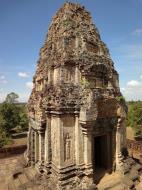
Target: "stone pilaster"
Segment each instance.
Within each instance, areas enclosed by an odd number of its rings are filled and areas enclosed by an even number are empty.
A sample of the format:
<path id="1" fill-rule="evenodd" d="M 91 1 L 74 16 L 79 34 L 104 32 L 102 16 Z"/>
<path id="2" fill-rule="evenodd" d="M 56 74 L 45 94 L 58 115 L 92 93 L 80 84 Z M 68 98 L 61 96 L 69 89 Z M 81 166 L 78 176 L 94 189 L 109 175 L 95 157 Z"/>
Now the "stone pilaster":
<path id="1" fill-rule="evenodd" d="M 121 160 L 122 154 L 122 149 L 125 148 L 126 148 L 126 138 L 125 134 L 126 136 L 124 129 L 125 131 L 124 127 L 125 129 L 125 121 L 124 117 L 122 120 L 122 118 L 118 118 L 117 128 L 116 133 L 116 170 L 121 170 L 121 163 L 122 165 L 120 158 Z"/>
<path id="2" fill-rule="evenodd" d="M 85 174 L 91 176 L 89 175 L 93 175 L 93 165 L 92 154 L 93 146 L 92 148 L 93 141 L 92 137 L 93 123 L 91 122 L 85 122 L 87 123 L 83 123 L 81 124 L 83 133 L 84 145 L 84 162 L 85 170 Z"/>
<path id="3" fill-rule="evenodd" d="M 92 135 L 90 134 L 84 134 L 84 162 L 87 168 L 88 166 L 89 168 L 92 167 Z"/>
<path id="4" fill-rule="evenodd" d="M 75 117 L 75 157 L 77 166 L 81 164 L 81 159 L 80 150 L 81 142 L 80 135 L 81 137 L 80 131 L 81 133 L 79 123 L 79 117 L 77 114 Z"/>
<path id="5" fill-rule="evenodd" d="M 44 153 L 45 153 L 44 149 L 45 143 L 45 133 L 41 131 L 39 131 L 39 161 L 42 163 L 44 160 Z"/>
<path id="6" fill-rule="evenodd" d="M 35 132 L 35 163 L 39 161 L 39 136 L 38 132 Z"/>
<path id="7" fill-rule="evenodd" d="M 35 161 L 35 132 L 32 128 L 31 130 L 31 138 L 30 151 L 31 149 L 30 160 L 30 161 L 32 165 Z"/>
<path id="8" fill-rule="evenodd" d="M 45 152 L 44 167 L 45 172 L 48 173 L 49 171 L 51 160 L 51 119 L 50 115 L 48 115 L 47 120 L 46 128 L 45 133 L 45 148 L 44 146 Z"/>

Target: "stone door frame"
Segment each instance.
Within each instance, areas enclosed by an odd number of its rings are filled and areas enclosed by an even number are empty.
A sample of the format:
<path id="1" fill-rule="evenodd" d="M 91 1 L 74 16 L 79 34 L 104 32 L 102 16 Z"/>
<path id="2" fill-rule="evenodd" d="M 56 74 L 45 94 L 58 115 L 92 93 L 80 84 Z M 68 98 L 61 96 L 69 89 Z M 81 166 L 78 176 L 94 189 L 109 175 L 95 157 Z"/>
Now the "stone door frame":
<path id="1" fill-rule="evenodd" d="M 106 141 L 107 145 L 103 148 L 106 148 L 107 153 L 104 152 L 104 155 L 105 153 L 107 157 L 105 158 L 107 159 L 106 168 L 104 166 L 104 170 L 112 170 L 112 132 L 110 131 L 108 132 L 102 133 L 95 135 L 94 133 L 92 140 L 92 155 L 93 167 L 94 171 L 96 167 L 95 160 L 95 138 L 100 137 L 106 136 Z M 103 138 L 102 139 L 103 141 Z"/>

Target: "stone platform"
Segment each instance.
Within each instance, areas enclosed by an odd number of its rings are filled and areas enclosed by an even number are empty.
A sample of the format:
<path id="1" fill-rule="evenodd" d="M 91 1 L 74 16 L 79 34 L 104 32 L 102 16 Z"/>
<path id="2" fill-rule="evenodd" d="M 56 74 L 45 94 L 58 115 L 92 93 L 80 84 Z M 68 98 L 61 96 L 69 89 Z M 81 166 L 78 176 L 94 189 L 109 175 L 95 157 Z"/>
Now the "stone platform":
<path id="1" fill-rule="evenodd" d="M 23 155 L 16 155 L 11 157 L 0 159 L 0 190 L 8 190 L 8 185 L 7 185 L 13 178 L 13 173 L 14 173 L 19 170 L 20 171 L 24 170 L 23 169 L 24 162 L 23 161 Z"/>
<path id="2" fill-rule="evenodd" d="M 25 164 L 24 159 L 22 155 L 18 155 L 13 157 L 2 159 L 0 161 L 0 190 L 49 190 L 53 189 L 53 185 L 52 187 L 48 182 L 48 177 L 44 175 L 38 173 L 34 167 L 25 167 Z M 117 172 L 110 174 L 106 173 L 103 173 L 103 178 L 100 174 L 101 178 L 97 178 L 98 182 L 97 186 L 98 190 L 125 190 L 129 189 L 136 190 L 141 190 L 142 188 L 142 165 L 138 163 L 136 163 L 133 159 L 129 158 L 127 158 L 129 159 L 124 161 L 125 165 L 125 169 L 123 175 L 118 172 Z M 95 189 L 95 187 L 91 186 L 86 190 L 96 190 Z M 86 189 L 76 189 L 79 190 L 84 190 Z M 66 190 L 70 190 L 67 188 L 66 186 Z M 101 172 L 101 170 L 98 171 Z"/>

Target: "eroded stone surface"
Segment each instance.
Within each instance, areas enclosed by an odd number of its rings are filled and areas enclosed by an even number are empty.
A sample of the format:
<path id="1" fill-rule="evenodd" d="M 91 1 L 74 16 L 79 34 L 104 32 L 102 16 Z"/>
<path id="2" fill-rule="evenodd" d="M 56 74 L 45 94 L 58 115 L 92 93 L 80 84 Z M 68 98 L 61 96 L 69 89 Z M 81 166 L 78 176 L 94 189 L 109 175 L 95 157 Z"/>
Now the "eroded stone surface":
<path id="1" fill-rule="evenodd" d="M 18 156 L 14 156 L 6 158 L 0 159 L 0 188 L 1 190 L 5 190 L 7 187 L 7 183 L 8 185 L 9 181 L 13 179 L 13 174 L 16 172 L 22 172 L 23 170 L 23 155 L 16 155 Z"/>
<path id="2" fill-rule="evenodd" d="M 92 21 L 89 12 L 83 7 L 78 4 L 69 3 L 65 3 L 61 9 L 55 15 L 49 28 L 47 36 L 44 44 L 40 51 L 40 56 L 38 61 L 37 68 L 34 78 L 34 87 L 31 94 L 28 105 L 30 121 L 27 156 L 29 165 L 34 165 L 44 176 L 48 177 L 48 182 L 51 189 L 86 189 L 94 183 L 94 175 L 97 167 L 102 167 L 110 171 L 114 170 L 123 171 L 121 159 L 122 155 L 122 149 L 126 149 L 126 134 L 125 130 L 126 108 L 124 103 L 121 99 L 121 94 L 119 84 L 118 74 L 114 67 L 114 64 L 111 58 L 107 47 L 100 37 L 98 30 Z"/>

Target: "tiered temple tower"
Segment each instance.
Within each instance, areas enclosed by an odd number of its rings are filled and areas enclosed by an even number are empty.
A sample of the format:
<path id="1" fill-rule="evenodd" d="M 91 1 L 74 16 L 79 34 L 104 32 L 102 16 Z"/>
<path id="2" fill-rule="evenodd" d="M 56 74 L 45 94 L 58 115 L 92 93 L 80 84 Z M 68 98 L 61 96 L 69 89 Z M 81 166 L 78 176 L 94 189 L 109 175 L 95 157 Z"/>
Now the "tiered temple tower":
<path id="1" fill-rule="evenodd" d="M 38 170 L 48 177 L 50 184 L 56 185 L 56 189 L 61 189 L 66 187 L 71 184 L 73 188 L 78 187 L 86 187 L 94 182 L 94 175 L 99 167 L 103 168 L 108 171 L 117 170 L 121 168 L 119 159 L 121 155 L 121 151 L 126 147 L 125 128 L 125 119 L 126 115 L 125 108 L 121 102 L 121 95 L 119 87 L 119 83 L 118 74 L 114 67 L 114 64 L 110 56 L 108 49 L 102 40 L 96 27 L 92 22 L 90 14 L 81 5 L 70 3 L 65 3 L 61 9 L 56 14 L 51 23 L 44 45 L 41 49 L 36 72 L 33 80 L 34 86 L 28 104 L 30 122 L 27 155 L 29 164 L 35 165 Z"/>

